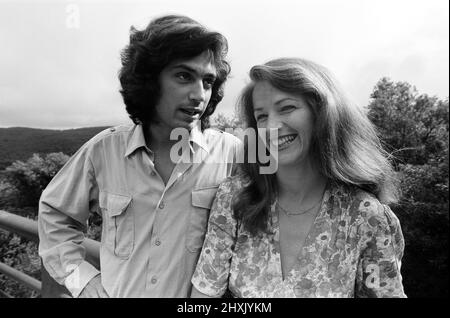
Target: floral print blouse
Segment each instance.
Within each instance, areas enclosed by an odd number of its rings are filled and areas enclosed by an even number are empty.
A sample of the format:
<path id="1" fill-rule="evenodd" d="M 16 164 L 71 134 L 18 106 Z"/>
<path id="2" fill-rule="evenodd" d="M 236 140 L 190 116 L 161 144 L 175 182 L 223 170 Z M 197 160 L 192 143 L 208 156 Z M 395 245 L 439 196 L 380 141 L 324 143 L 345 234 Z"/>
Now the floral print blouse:
<path id="1" fill-rule="evenodd" d="M 272 207 L 268 225 L 270 234 L 263 234 L 257 237 L 250 235 L 234 217 L 231 205 L 233 196 L 244 185 L 242 177 L 235 176 L 227 179 L 220 186 L 211 210 L 208 228 L 203 247 L 192 281 L 193 285 L 202 293 L 214 297 L 221 297 L 228 288 L 235 297 L 283 297 L 405 297 L 400 270 L 404 246 L 404 241 L 399 222 L 397 218 L 388 206 L 382 204 L 372 195 L 357 188 L 329 183 L 325 191 L 322 204 L 297 260 L 290 272 L 283 278 L 281 268 L 278 215 L 275 202 Z"/>

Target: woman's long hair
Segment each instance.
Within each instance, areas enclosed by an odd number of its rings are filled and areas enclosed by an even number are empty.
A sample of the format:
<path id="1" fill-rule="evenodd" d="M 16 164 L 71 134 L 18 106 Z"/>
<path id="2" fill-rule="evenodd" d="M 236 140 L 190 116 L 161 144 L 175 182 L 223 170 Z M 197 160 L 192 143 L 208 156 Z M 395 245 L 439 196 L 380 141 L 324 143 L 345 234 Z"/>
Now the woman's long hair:
<path id="1" fill-rule="evenodd" d="M 350 102 L 336 81 L 326 68 L 307 60 L 296 58 L 279 58 L 262 65 L 254 66 L 250 71 L 251 82 L 243 89 L 238 105 L 244 122 L 248 128 L 258 129 L 253 110 L 253 90 L 257 82 L 267 82 L 276 88 L 284 92 L 301 96 L 311 108 L 315 122 L 310 151 L 310 155 L 315 159 L 319 172 L 333 182 L 356 186 L 375 195 L 383 203 L 395 203 L 398 199 L 398 192 L 392 167 L 377 135 L 376 129 L 367 116 L 363 109 Z M 259 174 L 260 162 L 255 163 L 244 162 L 238 170 L 249 182 L 236 196 L 233 203 L 234 215 L 243 222 L 245 228 L 254 235 L 267 231 L 267 222 L 271 206 L 277 195 L 278 190 L 275 175 Z M 248 153 L 248 143 L 244 143 L 246 151 Z"/>

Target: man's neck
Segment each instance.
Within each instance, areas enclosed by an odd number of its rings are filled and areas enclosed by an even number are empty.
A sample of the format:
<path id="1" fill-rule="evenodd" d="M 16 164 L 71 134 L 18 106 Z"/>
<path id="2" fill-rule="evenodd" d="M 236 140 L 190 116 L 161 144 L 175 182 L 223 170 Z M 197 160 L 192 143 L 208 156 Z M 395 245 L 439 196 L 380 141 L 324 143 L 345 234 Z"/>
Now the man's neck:
<path id="1" fill-rule="evenodd" d="M 170 149 L 176 142 L 176 140 L 170 140 L 170 136 L 171 130 L 165 127 L 162 127 L 156 123 L 153 123 L 149 125 L 144 125 L 144 133 L 147 147 L 153 151 L 164 150 Z"/>
<path id="2" fill-rule="evenodd" d="M 320 193 L 324 190 L 327 180 L 311 163 L 310 161 L 305 161 L 304 163 L 290 166 L 279 166 L 276 175 L 280 196 L 285 196 L 294 199 L 298 202 L 303 202 L 309 196 L 314 196 Z"/>

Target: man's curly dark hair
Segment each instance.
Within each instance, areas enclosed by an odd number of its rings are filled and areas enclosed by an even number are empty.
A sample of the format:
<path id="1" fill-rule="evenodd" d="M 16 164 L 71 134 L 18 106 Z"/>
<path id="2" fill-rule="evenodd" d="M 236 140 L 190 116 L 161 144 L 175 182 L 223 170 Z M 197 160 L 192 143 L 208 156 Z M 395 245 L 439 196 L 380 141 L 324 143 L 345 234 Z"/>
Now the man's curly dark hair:
<path id="1" fill-rule="evenodd" d="M 168 15 L 153 20 L 144 30 L 140 31 L 131 26 L 130 33 L 130 43 L 123 50 L 121 54 L 122 67 L 119 74 L 119 78 L 122 89 L 120 90 L 129 116 L 135 124 L 149 124 L 155 120 L 155 106 L 160 97 L 160 87 L 158 79 L 161 72 L 168 64 L 177 59 L 187 59 L 196 57 L 205 51 L 211 52 L 213 57 L 217 73 L 209 103 L 201 119 L 201 126 L 202 130 L 209 127 L 209 118 L 214 112 L 217 105 L 223 98 L 223 86 L 230 72 L 230 65 L 225 59 L 228 49 L 228 44 L 226 39 L 222 34 L 210 31 L 196 21 L 186 16 L 174 15 Z"/>

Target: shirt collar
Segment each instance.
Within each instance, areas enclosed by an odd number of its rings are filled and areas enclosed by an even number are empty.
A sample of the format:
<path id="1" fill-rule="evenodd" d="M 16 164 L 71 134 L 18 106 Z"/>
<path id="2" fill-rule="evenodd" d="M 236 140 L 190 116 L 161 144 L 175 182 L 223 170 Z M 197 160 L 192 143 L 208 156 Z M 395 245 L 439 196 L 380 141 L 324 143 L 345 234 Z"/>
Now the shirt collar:
<path id="1" fill-rule="evenodd" d="M 143 126 L 139 124 L 134 126 L 131 136 L 128 141 L 125 157 L 127 157 L 133 153 L 137 149 L 142 147 L 147 148 L 145 139 L 144 135 Z M 209 147 L 208 147 L 204 133 L 201 130 L 201 122 L 199 121 L 197 125 L 191 130 L 190 134 L 189 141 L 205 150 L 209 154 Z M 194 153 L 195 152 L 195 148 L 190 147 Z"/>
<path id="2" fill-rule="evenodd" d="M 201 131 L 201 122 L 199 121 L 197 125 L 191 130 L 190 135 L 190 142 L 200 147 L 208 153 L 209 153 L 209 148 L 207 144 L 204 132 Z"/>
<path id="3" fill-rule="evenodd" d="M 133 131 L 130 138 L 129 138 L 125 155 L 125 157 L 127 157 L 133 153 L 137 149 L 143 147 L 147 148 L 146 144 L 142 125 L 135 125 L 133 129 Z"/>

